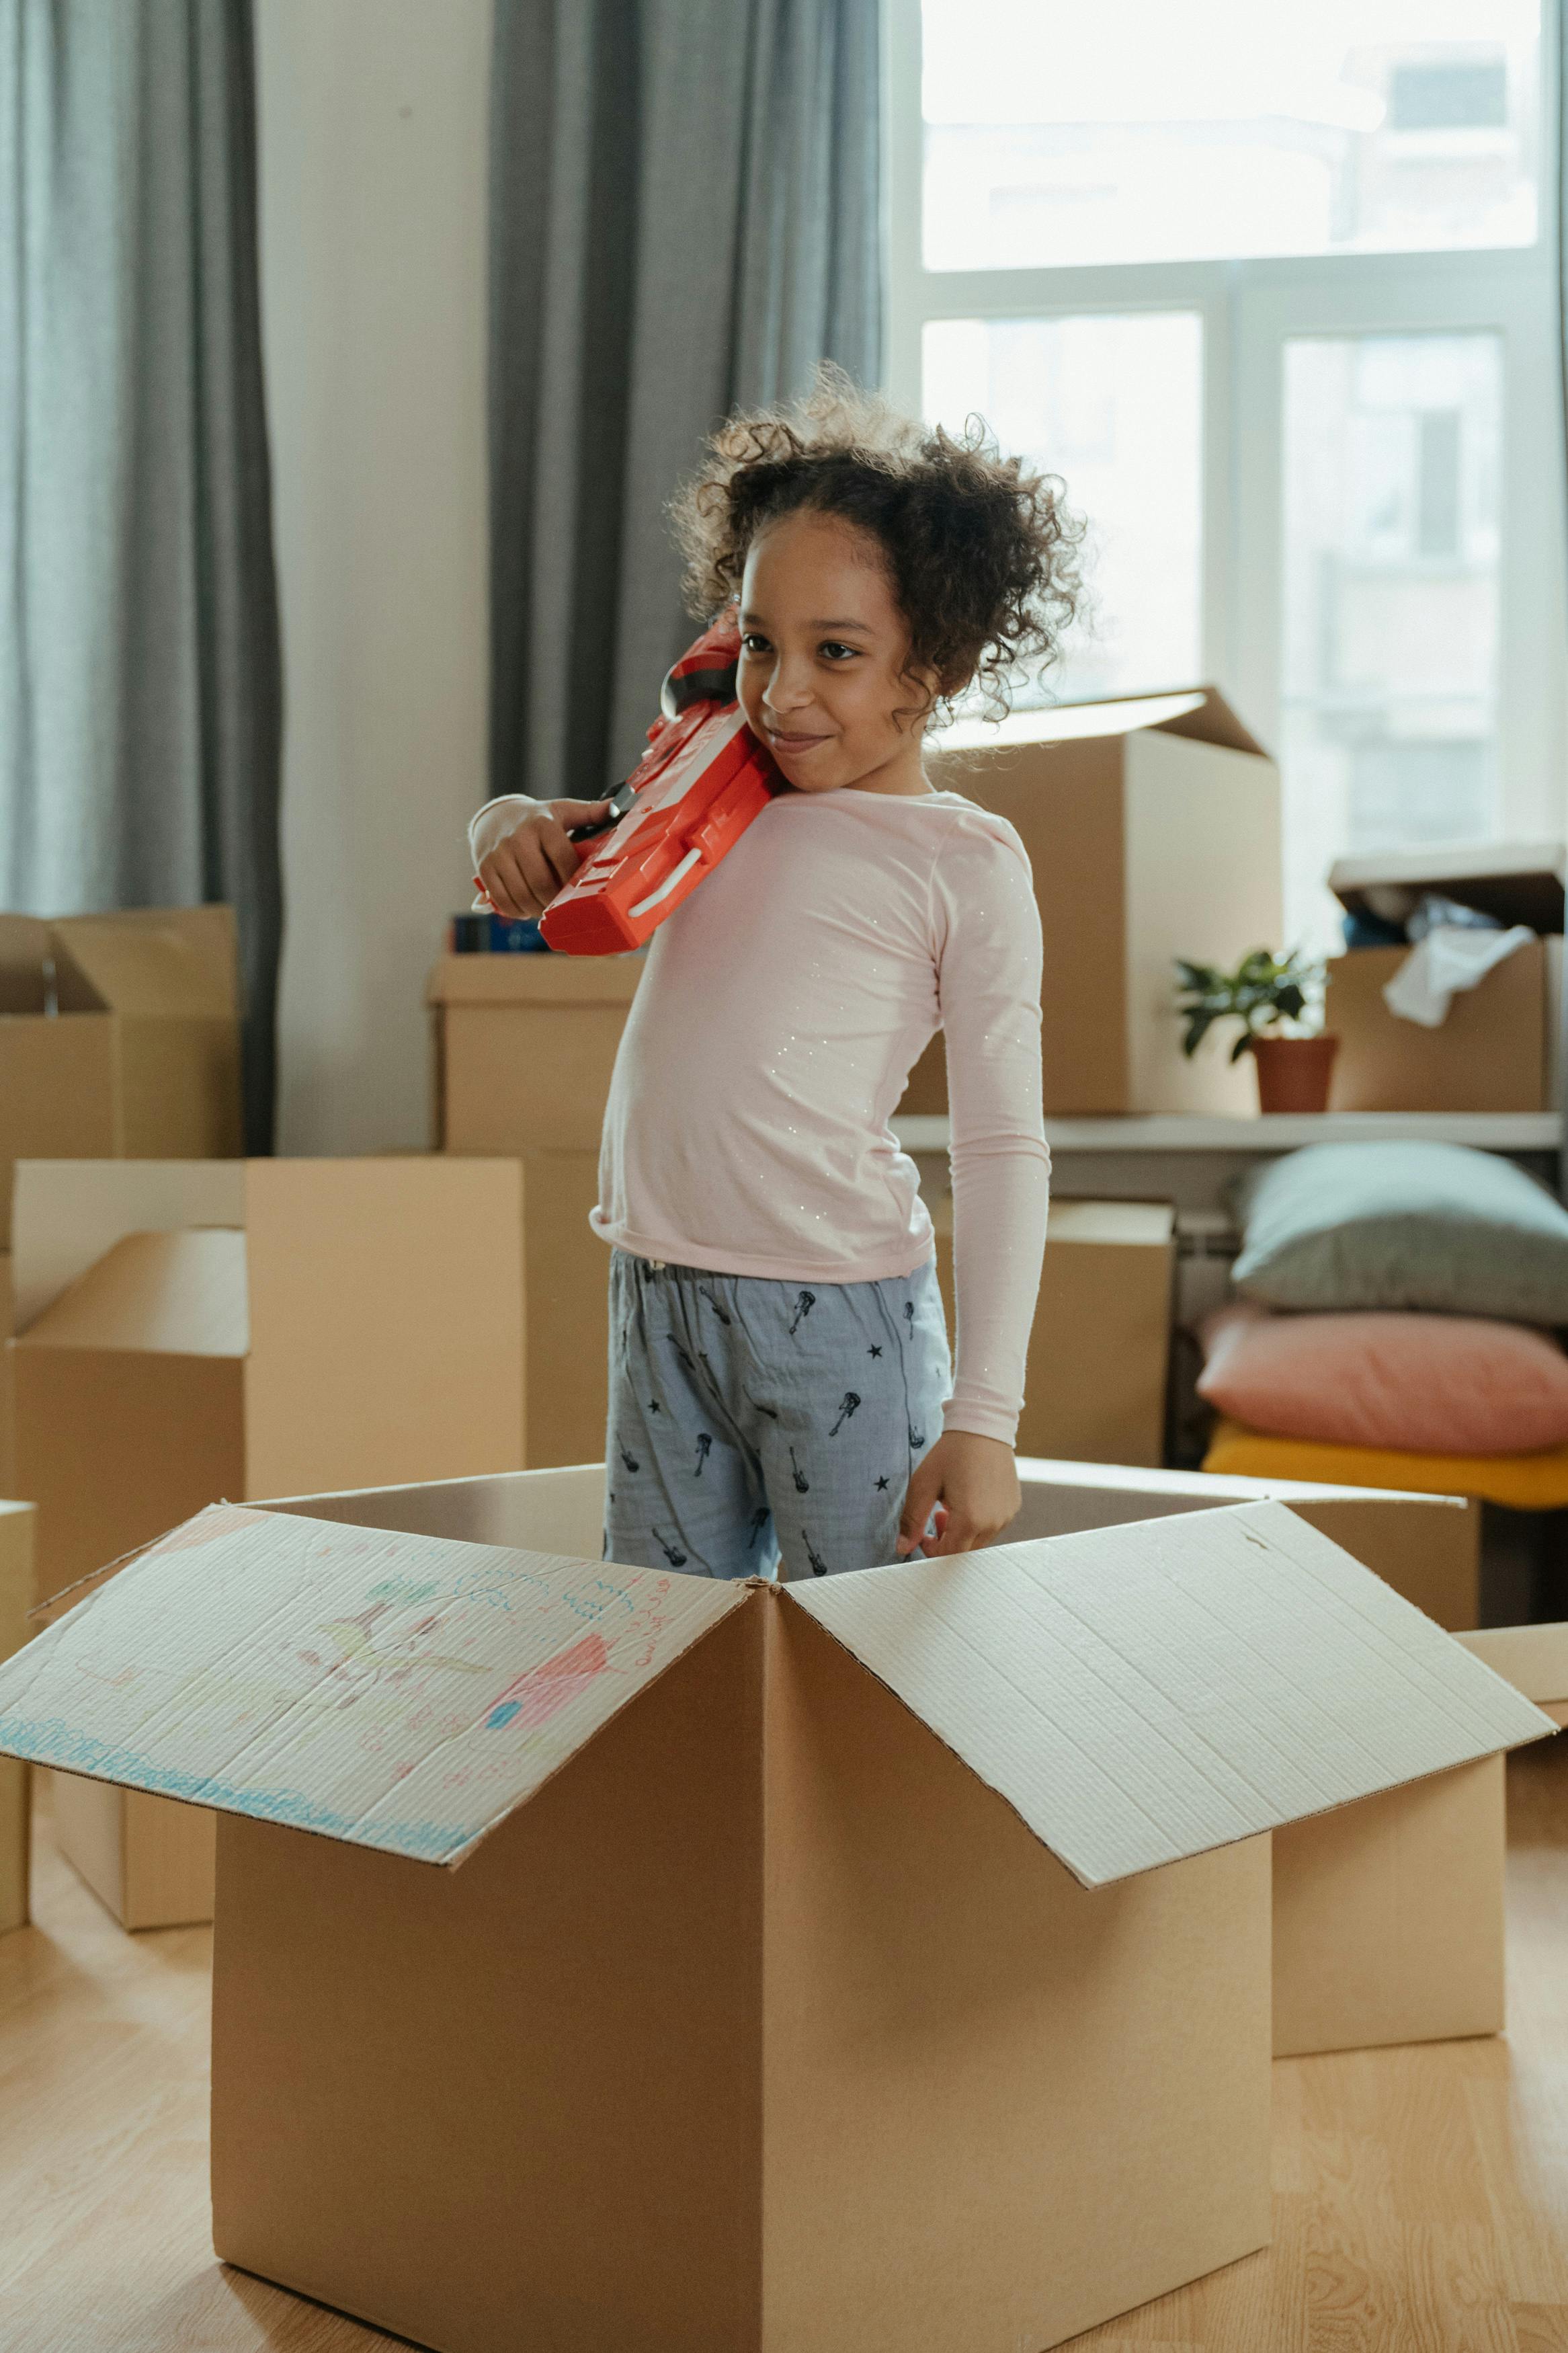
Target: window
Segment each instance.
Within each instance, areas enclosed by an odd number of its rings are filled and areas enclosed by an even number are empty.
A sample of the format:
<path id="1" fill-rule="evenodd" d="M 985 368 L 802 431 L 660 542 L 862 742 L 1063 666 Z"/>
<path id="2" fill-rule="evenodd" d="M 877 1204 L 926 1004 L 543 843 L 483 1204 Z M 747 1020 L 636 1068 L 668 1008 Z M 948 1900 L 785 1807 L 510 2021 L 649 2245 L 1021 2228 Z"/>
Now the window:
<path id="1" fill-rule="evenodd" d="M 1562 833 L 1564 611 L 1556 308 L 1540 88 L 1550 69 L 1539 0 L 1322 0 L 1313 12 L 1258 7 L 1250 0 L 1105 0 L 1075 13 L 1010 0 L 890 0 L 891 389 L 936 421 L 982 414 L 1005 442 L 1045 462 L 1089 521 L 1089 612 L 1068 640 L 1053 691 L 1077 699 L 1216 680 L 1282 762 L 1288 923 L 1293 942 L 1336 945 L 1339 913 L 1323 881 L 1332 858 L 1352 850 Z"/>

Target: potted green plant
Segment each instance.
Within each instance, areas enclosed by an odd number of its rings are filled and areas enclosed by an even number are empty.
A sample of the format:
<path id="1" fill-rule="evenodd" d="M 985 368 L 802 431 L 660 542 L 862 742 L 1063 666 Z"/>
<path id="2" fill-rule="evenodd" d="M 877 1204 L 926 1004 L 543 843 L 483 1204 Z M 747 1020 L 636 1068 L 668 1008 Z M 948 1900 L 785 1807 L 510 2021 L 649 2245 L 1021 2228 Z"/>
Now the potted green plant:
<path id="1" fill-rule="evenodd" d="M 1234 1018 L 1243 1025 L 1229 1057 L 1233 1062 L 1251 1051 L 1257 1069 L 1261 1113 L 1325 1112 L 1338 1039 L 1315 1026 L 1324 974 L 1322 964 L 1294 951 L 1281 957 L 1263 947 L 1245 955 L 1234 972 L 1178 958 L 1178 1007 L 1185 1024 L 1183 1053 L 1191 1058 L 1215 1022 Z"/>

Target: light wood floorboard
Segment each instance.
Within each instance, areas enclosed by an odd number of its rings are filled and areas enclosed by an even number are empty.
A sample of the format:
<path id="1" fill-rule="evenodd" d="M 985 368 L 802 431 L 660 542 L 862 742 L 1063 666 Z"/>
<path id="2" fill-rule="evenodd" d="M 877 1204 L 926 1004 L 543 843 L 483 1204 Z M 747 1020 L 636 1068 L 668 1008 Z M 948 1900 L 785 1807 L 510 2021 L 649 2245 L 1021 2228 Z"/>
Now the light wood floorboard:
<path id="1" fill-rule="evenodd" d="M 1507 2038 L 1282 2062 L 1275 2069 L 1275 2236 L 1270 2249 L 1074 2341 L 1091 2353 L 1568 2353 L 1568 1738 L 1524 1752 L 1510 1764 L 1510 2031 Z M 0 2346 L 11 2353 L 345 2353 L 399 2341 L 218 2264 L 211 2254 L 205 2178 L 209 1932 L 196 1928 L 126 1937 L 56 1854 L 41 1819 L 35 1871 L 36 1926 L 0 1940 Z"/>

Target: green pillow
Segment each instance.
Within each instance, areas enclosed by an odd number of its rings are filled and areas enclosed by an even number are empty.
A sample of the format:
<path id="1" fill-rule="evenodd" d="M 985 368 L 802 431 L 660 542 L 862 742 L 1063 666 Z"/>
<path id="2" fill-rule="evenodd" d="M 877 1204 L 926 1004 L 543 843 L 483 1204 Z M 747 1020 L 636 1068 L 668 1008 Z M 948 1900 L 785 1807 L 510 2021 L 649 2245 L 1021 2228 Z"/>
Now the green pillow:
<path id="1" fill-rule="evenodd" d="M 1305 1148 L 1250 1174 L 1237 1190 L 1244 1244 L 1233 1272 L 1237 1289 L 1275 1307 L 1304 1310 L 1418 1309 L 1510 1319 L 1545 1325 L 1568 1324 L 1568 1212 L 1533 1179 L 1504 1157 L 1457 1145 L 1412 1142 L 1329 1143 Z"/>

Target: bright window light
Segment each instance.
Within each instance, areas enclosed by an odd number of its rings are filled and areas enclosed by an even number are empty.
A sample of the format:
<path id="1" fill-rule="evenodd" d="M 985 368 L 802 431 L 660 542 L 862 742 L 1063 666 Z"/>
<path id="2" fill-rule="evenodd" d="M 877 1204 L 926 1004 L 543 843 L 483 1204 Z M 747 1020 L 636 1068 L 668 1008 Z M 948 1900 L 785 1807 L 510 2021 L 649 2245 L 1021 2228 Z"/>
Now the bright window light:
<path id="1" fill-rule="evenodd" d="M 1330 862 L 1342 854 L 1485 839 L 1496 828 L 1502 351 L 1495 332 L 1296 338 L 1285 344 L 1282 743 L 1288 929 L 1291 937 L 1332 944 L 1341 911 L 1322 884 Z"/>
<path id="2" fill-rule="evenodd" d="M 1084 700 L 1192 685 L 1199 674 L 1201 637 L 1203 343 L 1201 318 L 1186 311 L 1131 314 L 927 322 L 923 332 L 923 409 L 929 420 L 961 430 L 971 414 L 982 417 L 1007 450 L 1019 452 L 1066 480 L 1069 504 L 1090 520 L 1084 554 L 1090 605 L 1065 644 L 1063 663 L 1050 681 L 1053 694 Z"/>
<path id="3" fill-rule="evenodd" d="M 1527 246 L 1537 238 L 1540 0 L 1319 0 L 1310 9 L 1273 0 L 1100 0 L 1073 11 L 1029 0 L 923 0 L 924 266 L 942 270 Z"/>

